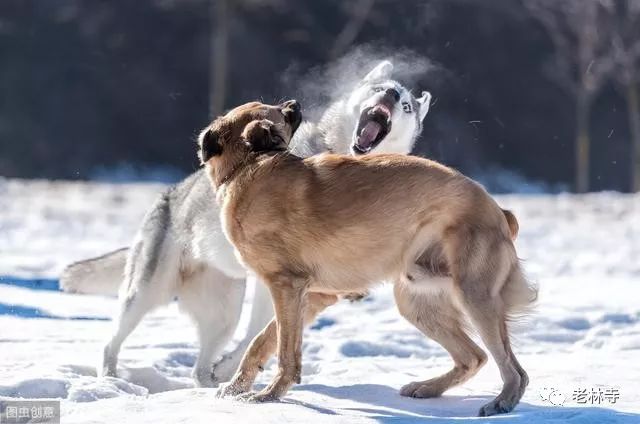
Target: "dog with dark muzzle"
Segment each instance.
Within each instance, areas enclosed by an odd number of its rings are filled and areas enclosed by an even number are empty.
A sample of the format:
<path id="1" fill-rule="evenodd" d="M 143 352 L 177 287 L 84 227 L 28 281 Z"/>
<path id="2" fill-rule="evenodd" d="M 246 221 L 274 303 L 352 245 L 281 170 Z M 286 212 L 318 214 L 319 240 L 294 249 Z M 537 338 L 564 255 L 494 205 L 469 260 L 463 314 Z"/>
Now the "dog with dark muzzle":
<path id="1" fill-rule="evenodd" d="M 444 391 L 471 378 L 487 361 L 486 353 L 470 339 L 464 328 L 467 317 L 498 364 L 503 381 L 502 393 L 479 410 L 482 416 L 509 412 L 519 403 L 529 379 L 510 347 L 507 319 L 527 309 L 537 297 L 537 290 L 524 278 L 512 240 L 513 234 L 503 211 L 481 186 L 456 171 L 427 159 L 395 154 L 374 154 L 354 157 L 345 155 L 323 154 L 304 159 L 290 153 L 288 146 L 294 127 L 279 108 L 255 102 L 238 107 L 213 122 L 200 136 L 200 155 L 216 192 L 224 233 L 235 248 L 239 261 L 255 273 L 270 289 L 276 316 L 269 325 L 253 340 L 231 382 L 219 390 L 220 396 L 241 394 L 249 391 L 257 374 L 275 350 L 278 355 L 278 372 L 272 383 L 260 392 L 243 395 L 249 401 L 268 401 L 280 398 L 301 375 L 302 326 L 344 294 L 363 291 L 379 281 L 393 281 L 397 306 L 402 316 L 445 348 L 455 361 L 452 370 L 435 378 L 410 383 L 401 389 L 401 395 L 423 398 L 440 396 Z M 362 252 L 376 252 L 372 260 L 361 261 Z"/>

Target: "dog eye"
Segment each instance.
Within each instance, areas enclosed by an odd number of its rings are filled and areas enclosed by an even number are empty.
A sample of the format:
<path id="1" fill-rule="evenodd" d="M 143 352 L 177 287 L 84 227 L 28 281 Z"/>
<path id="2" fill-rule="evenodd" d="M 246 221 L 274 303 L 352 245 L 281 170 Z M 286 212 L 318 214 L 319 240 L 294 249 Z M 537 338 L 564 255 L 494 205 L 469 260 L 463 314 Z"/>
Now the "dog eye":
<path id="1" fill-rule="evenodd" d="M 403 111 L 406 113 L 411 113 L 412 109 L 410 104 L 408 102 L 404 102 L 402 103 Z"/>
<path id="2" fill-rule="evenodd" d="M 383 88 L 381 87 L 373 87 L 373 91 L 375 92 L 379 92 L 383 91 Z"/>

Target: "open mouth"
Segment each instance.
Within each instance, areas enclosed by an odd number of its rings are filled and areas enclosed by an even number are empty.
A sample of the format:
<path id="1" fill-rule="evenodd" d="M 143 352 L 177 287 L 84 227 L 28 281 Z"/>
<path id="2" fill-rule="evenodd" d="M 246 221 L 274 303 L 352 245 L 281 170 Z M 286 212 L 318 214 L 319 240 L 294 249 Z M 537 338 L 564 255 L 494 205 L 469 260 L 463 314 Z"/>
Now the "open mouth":
<path id="1" fill-rule="evenodd" d="M 352 146 L 353 151 L 357 154 L 365 154 L 369 152 L 382 142 L 391 129 L 391 111 L 387 106 L 381 103 L 362 111 L 354 137 L 355 139 Z"/>

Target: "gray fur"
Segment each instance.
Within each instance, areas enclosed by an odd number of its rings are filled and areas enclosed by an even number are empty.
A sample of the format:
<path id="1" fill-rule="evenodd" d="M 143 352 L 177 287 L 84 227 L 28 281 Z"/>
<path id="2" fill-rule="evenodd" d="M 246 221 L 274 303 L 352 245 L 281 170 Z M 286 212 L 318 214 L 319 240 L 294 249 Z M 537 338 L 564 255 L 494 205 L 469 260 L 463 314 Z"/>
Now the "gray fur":
<path id="1" fill-rule="evenodd" d="M 245 287 L 246 271 L 235 258 L 233 248 L 223 234 L 214 191 L 204 170 L 199 170 L 163 193 L 145 216 L 131 249 L 117 251 L 102 257 L 72 264 L 63 273 L 61 284 L 64 290 L 82 293 L 109 293 L 102 283 L 97 290 L 96 281 L 112 281 L 111 293 L 114 294 L 122 281 L 120 292 L 121 307 L 117 316 L 113 336 L 105 348 L 101 375 L 115 376 L 118 352 L 122 343 L 148 311 L 177 297 L 181 308 L 192 316 L 199 330 L 200 353 L 192 375 L 200 386 L 212 386 L 231 377 L 249 342 L 271 319 L 273 315 L 269 293 L 258 284 L 247 336 L 231 354 L 227 355 L 212 369 L 212 361 L 219 355 L 233 334 L 239 318 Z M 345 154 L 352 153 L 357 125 L 362 111 L 380 101 L 381 94 L 374 92 L 375 87 L 394 87 L 402 96 L 393 109 L 391 131 L 373 151 L 409 154 L 421 129 L 421 121 L 428 109 L 430 96 L 417 99 L 406 89 L 389 77 L 393 64 L 385 61 L 374 68 L 355 89 L 329 107 L 317 125 L 307 122 L 302 124 L 291 141 L 290 148 L 297 155 L 305 157 L 328 151 Z M 403 112 L 401 102 L 409 102 L 414 106 L 411 113 Z"/>

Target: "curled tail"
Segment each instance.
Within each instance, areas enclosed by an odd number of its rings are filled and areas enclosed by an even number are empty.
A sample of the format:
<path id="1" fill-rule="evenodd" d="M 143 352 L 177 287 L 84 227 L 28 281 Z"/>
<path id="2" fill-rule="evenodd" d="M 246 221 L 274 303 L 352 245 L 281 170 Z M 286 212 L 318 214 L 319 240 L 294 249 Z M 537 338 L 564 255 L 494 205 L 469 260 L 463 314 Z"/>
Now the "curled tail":
<path id="1" fill-rule="evenodd" d="M 118 292 L 123 276 L 129 248 L 122 248 L 115 251 L 93 258 L 73 263 L 67 266 L 64 270 L 60 278 L 60 286 L 66 292 L 88 294 L 95 294 L 111 296 L 117 296 Z"/>

